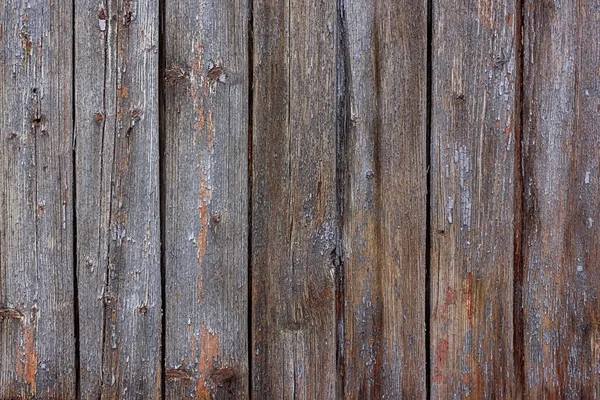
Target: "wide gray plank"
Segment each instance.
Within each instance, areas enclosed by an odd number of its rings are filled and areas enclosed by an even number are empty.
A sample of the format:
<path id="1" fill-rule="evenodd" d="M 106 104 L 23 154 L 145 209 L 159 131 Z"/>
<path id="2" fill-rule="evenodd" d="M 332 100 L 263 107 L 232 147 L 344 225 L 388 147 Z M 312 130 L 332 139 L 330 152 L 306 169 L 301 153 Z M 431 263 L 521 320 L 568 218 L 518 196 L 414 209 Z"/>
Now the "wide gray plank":
<path id="1" fill-rule="evenodd" d="M 433 0 L 431 155 L 431 214 L 430 331 L 431 398 L 514 398 L 516 392 L 513 350 L 513 293 L 515 237 L 515 203 L 521 196 L 514 193 L 519 178 L 516 171 L 519 109 L 517 87 L 519 81 L 517 29 L 519 8 L 515 0 L 469 2 Z"/>
<path id="2" fill-rule="evenodd" d="M 245 0 L 196 1 L 183 0 L 165 3 L 164 44 L 165 71 L 163 156 L 165 232 L 166 340 L 165 359 L 166 397 L 170 399 L 195 398 L 201 399 L 248 398 L 248 210 L 248 34 L 249 2 Z"/>
<path id="3" fill-rule="evenodd" d="M 600 248 L 598 240 L 600 236 L 600 130 L 600 2 L 596 0 L 579 2 L 529 1 L 524 2 L 524 124 L 523 151 L 524 181 L 523 272 L 521 277 L 523 313 L 523 393 L 525 398 L 598 398 L 600 394 Z"/>
<path id="4" fill-rule="evenodd" d="M 75 398 L 75 369 L 73 251 L 72 80 L 72 39 L 71 35 L 72 1 L 39 1 L 3 0 L 0 4 L 0 337 L 0 398 L 31 398 L 36 397 Z"/>
<path id="5" fill-rule="evenodd" d="M 124 0 L 103 1 L 75 0 L 75 11 L 77 16 L 75 29 L 76 51 L 75 79 L 77 214 L 77 262 L 81 348 L 80 367 L 82 398 L 159 398 L 161 391 L 161 290 L 160 250 L 158 86 L 158 2 L 154 0 L 132 2 Z"/>

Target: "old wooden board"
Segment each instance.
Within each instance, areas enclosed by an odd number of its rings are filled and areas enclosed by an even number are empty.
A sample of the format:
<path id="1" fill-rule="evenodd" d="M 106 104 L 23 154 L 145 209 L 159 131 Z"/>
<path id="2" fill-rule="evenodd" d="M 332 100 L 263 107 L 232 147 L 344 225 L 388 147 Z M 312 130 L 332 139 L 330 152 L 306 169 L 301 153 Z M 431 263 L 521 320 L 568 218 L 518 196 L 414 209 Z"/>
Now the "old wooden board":
<path id="1" fill-rule="evenodd" d="M 164 74 L 163 173 L 164 196 L 165 294 L 166 301 L 165 358 L 166 398 L 178 399 L 248 398 L 248 188 L 248 23 L 250 4 L 244 0 L 195 1 L 166 2 L 164 18 L 165 37 L 163 44 L 165 65 Z"/>
<path id="2" fill-rule="evenodd" d="M 341 87 L 339 175 L 343 248 L 340 255 L 343 276 L 339 295 L 343 295 L 343 333 L 341 347 L 344 398 L 368 399 L 391 398 L 425 399 L 425 263 L 426 241 L 426 100 L 427 4 L 422 0 L 384 1 L 375 2 L 351 0 L 344 2 L 341 11 L 340 56 L 344 74 Z"/>
<path id="3" fill-rule="evenodd" d="M 73 238 L 72 99 L 72 41 L 70 25 L 73 14 L 72 2 L 59 0 L 53 2 L 33 0 L 28 2 L 2 1 L 0 5 L 0 297 L 0 398 L 31 398 L 38 396 L 57 398 L 74 398 L 76 389 L 74 319 Z"/>
<path id="4" fill-rule="evenodd" d="M 514 0 L 471 2 L 450 2 L 433 0 L 431 159 L 431 256 L 431 303 L 430 332 L 431 398 L 511 398 L 515 396 L 515 373 L 513 355 L 513 287 L 515 200 L 515 166 L 518 107 L 515 87 L 518 79 L 517 15 L 519 11 Z"/>
<path id="5" fill-rule="evenodd" d="M 134 398 L 155 399 L 161 396 L 161 299 L 159 178 L 158 71 L 158 4 L 156 0 L 129 1 L 125 0 L 105 1 L 76 0 L 75 48 L 77 62 L 75 66 L 76 164 L 77 267 L 79 302 L 80 367 L 81 398 Z"/>
<path id="6" fill-rule="evenodd" d="M 336 205 L 336 3 L 310 0 L 291 2 L 286 1 L 258 0 L 254 2 L 253 88 L 252 201 L 252 389 L 254 398 L 307 398 L 336 399 L 336 331 L 335 292 Z"/>
<path id="7" fill-rule="evenodd" d="M 600 364 L 600 249 L 598 245 L 600 234 L 600 162 L 598 157 L 600 146 L 600 7 L 599 1 L 558 3 L 526 1 L 524 5 L 524 124 L 523 159 L 524 171 L 523 298 L 524 398 L 597 398 L 600 394 L 599 368 Z"/>

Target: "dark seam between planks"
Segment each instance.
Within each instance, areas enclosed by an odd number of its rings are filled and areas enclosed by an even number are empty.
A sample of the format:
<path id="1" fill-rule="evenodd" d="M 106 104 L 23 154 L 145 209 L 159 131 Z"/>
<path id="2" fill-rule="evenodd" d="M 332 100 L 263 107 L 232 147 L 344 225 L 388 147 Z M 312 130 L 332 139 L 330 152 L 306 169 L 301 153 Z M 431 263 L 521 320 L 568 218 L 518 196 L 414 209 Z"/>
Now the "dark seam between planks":
<path id="1" fill-rule="evenodd" d="M 515 112 L 514 177 L 515 184 L 514 191 L 514 230 L 513 239 L 514 243 L 513 268 L 513 356 L 515 380 L 515 397 L 520 398 L 524 392 L 525 386 L 525 381 L 523 339 L 524 319 L 522 305 L 524 262 L 523 256 L 524 206 L 524 192 L 522 154 L 523 120 L 524 116 L 523 104 L 524 62 L 523 30 L 524 8 L 523 0 L 516 0 L 516 30 L 515 34 L 516 48 L 516 67 L 517 71 L 515 84 L 516 96 Z"/>
<path id="2" fill-rule="evenodd" d="M 431 323 L 431 251 L 432 247 L 431 234 L 431 173 L 430 169 L 431 165 L 432 143 L 432 107 L 433 103 L 432 94 L 433 73 L 432 66 L 432 61 L 433 55 L 432 51 L 433 29 L 433 0 L 427 0 L 427 11 L 426 68 L 426 109 L 425 113 L 426 135 L 426 194 L 425 205 L 426 209 L 425 216 L 426 221 L 425 226 L 425 295 L 424 303 L 425 307 L 424 313 L 425 317 L 425 391 L 427 400 L 431 398 Z"/>
<path id="3" fill-rule="evenodd" d="M 103 333 L 101 350 L 102 352 L 102 362 L 100 390 L 99 395 L 102 399 L 105 387 L 104 374 L 106 355 L 105 347 L 106 343 L 107 309 L 107 296 L 112 296 L 109 292 L 110 288 L 110 271 L 111 245 L 111 241 L 109 240 L 106 247 L 106 262 L 105 289 L 103 301 Z M 110 24 L 107 25 L 107 31 L 105 43 L 105 67 L 104 71 L 105 75 L 103 87 L 106 93 L 107 73 L 108 61 L 111 44 L 110 38 L 114 36 L 115 44 L 115 56 L 118 60 L 119 52 L 119 23 L 113 23 L 115 32 L 111 35 L 110 30 Z M 113 152 L 111 162 L 111 174 L 116 168 L 116 163 L 118 128 L 118 92 L 115 87 L 114 94 L 114 121 L 112 133 Z M 113 190 L 114 190 L 113 178 L 111 175 L 110 186 L 109 209 L 109 230 L 110 228 L 110 220 L 114 214 L 113 209 L 115 205 L 112 200 L 114 196 Z M 106 4 L 109 11 L 109 16 L 112 9 L 108 6 L 111 4 L 109 0 Z M 111 299 L 111 306 L 116 299 Z"/>
<path id="4" fill-rule="evenodd" d="M 253 105 L 254 101 L 253 84 L 254 79 L 253 74 L 253 50 L 254 45 L 253 36 L 253 0 L 248 0 L 247 6 L 248 8 L 247 41 L 248 85 L 248 120 L 247 155 L 248 159 L 247 164 L 247 252 L 247 346 L 248 384 L 247 392 L 249 399 L 252 399 L 253 387 L 253 371 L 252 367 L 253 335 L 252 327 L 253 321 L 253 306 L 252 297 L 253 293 L 252 278 L 252 225 L 253 203 L 252 205 L 253 165 Z"/>
<path id="5" fill-rule="evenodd" d="M 71 173 L 72 181 L 72 197 L 71 201 L 72 213 L 72 253 L 73 263 L 72 267 L 73 279 L 73 295 L 74 325 L 73 330 L 75 345 L 74 365 L 75 377 L 75 398 L 79 400 L 81 396 L 80 383 L 80 343 L 79 320 L 79 302 L 78 281 L 77 232 L 76 181 L 75 177 L 76 165 L 76 138 L 77 134 L 76 129 L 76 71 L 75 42 L 76 44 L 75 13 L 76 1 L 72 0 L 71 7 L 72 5 L 71 25 L 72 43 L 71 50 L 72 54 L 71 73 L 71 92 L 72 136 L 72 169 Z"/>
<path id="6" fill-rule="evenodd" d="M 161 350 L 160 363 L 162 370 L 158 372 L 160 375 L 161 387 L 160 391 L 162 399 L 166 399 L 166 288 L 166 255 L 165 251 L 166 235 L 166 188 L 164 188 L 167 176 L 164 155 L 166 131 L 164 118 L 166 105 L 165 96 L 165 71 L 166 67 L 165 52 L 165 28 L 166 5 L 164 0 L 158 0 L 158 20 L 159 28 L 158 51 L 158 98 L 159 102 L 158 113 L 159 141 L 158 139 L 159 153 L 158 157 L 159 161 L 159 215 L 160 237 L 160 263 L 161 285 Z"/>
<path id="7" fill-rule="evenodd" d="M 104 369 L 105 361 L 106 327 L 107 323 L 106 318 L 106 300 L 109 293 L 110 259 L 110 251 L 111 243 L 109 239 L 104 250 L 106 254 L 99 254 L 98 261 L 105 259 L 105 274 L 103 283 L 104 287 L 102 302 L 102 319 L 101 356 L 99 398 L 101 398 L 104 389 Z M 104 145 L 107 134 L 106 127 L 106 119 L 108 115 L 106 108 L 108 61 L 110 49 L 111 25 L 109 22 L 104 39 L 104 59 L 103 82 L 103 110 L 104 116 L 103 120 L 100 162 L 100 176 L 101 194 L 104 188 L 102 187 L 104 178 Z M 111 180 L 109 184 L 110 195 L 109 200 L 109 225 L 106 225 L 110 228 L 110 220 L 112 212 L 113 185 Z M 115 113 L 114 121 L 113 142 L 116 135 L 116 126 L 117 118 Z M 107 1 L 105 9 L 109 17 L 111 10 L 110 5 Z M 111 161 L 115 162 L 116 143 L 113 146 L 113 153 Z M 101 221 L 98 228 L 98 241 L 102 237 L 101 230 Z M 100 201 L 100 213 L 103 210 L 102 201 Z M 118 24 L 115 24 L 115 28 L 118 32 Z M 101 252 L 101 246 L 98 246 L 98 251 Z M 112 172 L 112 164 L 110 167 Z"/>
<path id="8" fill-rule="evenodd" d="M 337 42 L 336 69 L 337 78 L 336 99 L 336 157 L 335 166 L 336 192 L 335 196 L 336 206 L 336 227 L 337 231 L 336 246 L 333 251 L 332 256 L 336 278 L 335 296 L 336 302 L 336 372 L 337 380 L 336 384 L 337 398 L 345 398 L 345 282 L 344 253 L 343 223 L 347 162 L 347 135 L 349 128 L 349 79 L 348 40 L 345 29 L 346 23 L 345 0 L 337 0 L 337 30 L 338 38 Z"/>

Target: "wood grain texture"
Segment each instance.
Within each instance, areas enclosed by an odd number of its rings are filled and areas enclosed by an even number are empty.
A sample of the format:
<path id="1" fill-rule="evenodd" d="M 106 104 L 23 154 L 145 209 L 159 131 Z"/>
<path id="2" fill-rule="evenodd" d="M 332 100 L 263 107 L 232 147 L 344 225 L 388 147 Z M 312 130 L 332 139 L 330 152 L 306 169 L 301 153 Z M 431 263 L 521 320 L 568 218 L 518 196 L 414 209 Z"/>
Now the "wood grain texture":
<path id="1" fill-rule="evenodd" d="M 305 398 L 336 399 L 336 353 L 335 266 L 332 259 L 338 234 L 336 226 L 336 31 L 336 3 L 310 0 L 291 2 L 286 1 L 256 0 L 254 4 L 253 124 L 252 225 L 252 390 L 254 398 Z"/>
<path id="2" fill-rule="evenodd" d="M 357 399 L 404 398 L 412 399 L 425 398 L 425 266 L 426 236 L 426 89 L 427 11 L 426 2 L 421 0 L 377 1 L 346 0 L 342 6 L 343 31 L 342 48 L 346 72 L 345 82 L 346 110 L 342 153 L 344 157 L 342 222 L 343 226 L 344 308 L 343 366 L 344 397 Z"/>
<path id="3" fill-rule="evenodd" d="M 163 162 L 165 219 L 166 352 L 165 357 L 166 398 L 175 399 L 192 398 L 203 399 L 244 399 L 249 397 L 248 362 L 248 106 L 249 99 L 248 64 L 248 34 L 249 2 L 244 0 L 197 1 L 184 0 L 165 3 L 164 76 L 165 93 L 164 112 Z"/>
<path id="4" fill-rule="evenodd" d="M 431 324 L 431 398 L 513 398 L 515 394 L 513 348 L 513 296 L 515 181 L 515 121 L 519 113 L 515 85 L 517 78 L 516 6 L 514 0 L 466 2 L 433 0 L 431 163 Z"/>
<path id="5" fill-rule="evenodd" d="M 26 2 L 9 0 L 0 2 L 0 298 L 0 398 L 73 398 L 75 394 L 75 369 L 73 250 L 72 98 L 72 46 L 70 25 L 73 11 L 71 1 L 56 0 L 51 4 L 46 1 L 32 1 Z"/>
<path id="6" fill-rule="evenodd" d="M 600 214 L 598 206 L 600 199 L 600 165 L 598 157 L 600 142 L 600 1 L 562 2 L 548 1 L 540 2 L 526 1 L 524 9 L 524 139 L 523 155 L 524 175 L 524 254 L 523 291 L 525 398 L 597 398 L 600 394 L 600 310 L 599 296 L 600 278 L 600 249 L 598 245 Z"/>
<path id="7" fill-rule="evenodd" d="M 76 0 L 75 9 L 77 15 L 75 27 L 76 51 L 75 79 L 76 85 L 76 162 L 77 268 L 79 289 L 80 374 L 82 398 L 126 398 L 157 399 L 161 393 L 161 301 L 159 177 L 158 74 L 158 4 L 156 0 L 129 1 L 125 0 L 96 1 Z"/>

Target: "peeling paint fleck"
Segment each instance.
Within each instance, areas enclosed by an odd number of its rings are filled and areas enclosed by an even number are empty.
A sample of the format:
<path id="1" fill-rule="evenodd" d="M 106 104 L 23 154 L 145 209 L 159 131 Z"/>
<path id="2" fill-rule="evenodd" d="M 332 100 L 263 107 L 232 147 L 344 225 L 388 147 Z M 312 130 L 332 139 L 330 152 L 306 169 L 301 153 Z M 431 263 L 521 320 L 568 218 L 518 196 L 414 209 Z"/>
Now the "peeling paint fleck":
<path id="1" fill-rule="evenodd" d="M 106 29 L 106 17 L 105 12 L 103 8 L 99 9 L 98 18 L 99 27 L 101 31 L 105 31 Z"/>
<path id="2" fill-rule="evenodd" d="M 450 197 L 448 197 L 446 211 L 446 217 L 449 224 L 452 224 L 453 222 L 453 213 L 454 203 L 454 199 Z"/>

